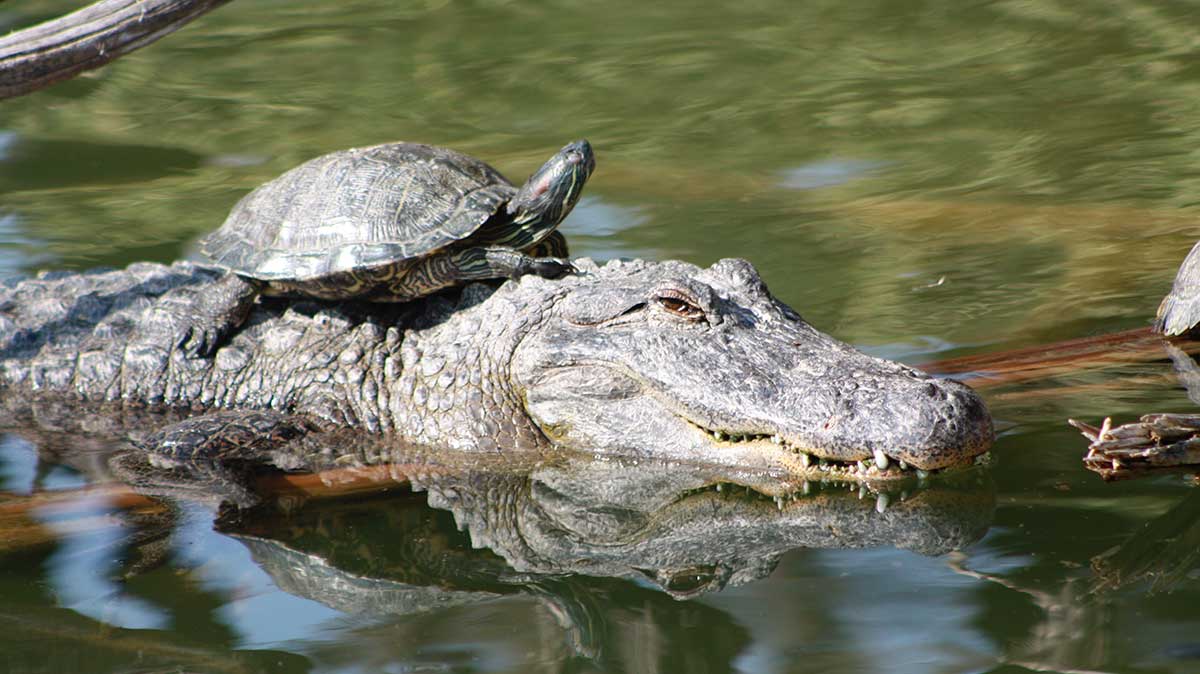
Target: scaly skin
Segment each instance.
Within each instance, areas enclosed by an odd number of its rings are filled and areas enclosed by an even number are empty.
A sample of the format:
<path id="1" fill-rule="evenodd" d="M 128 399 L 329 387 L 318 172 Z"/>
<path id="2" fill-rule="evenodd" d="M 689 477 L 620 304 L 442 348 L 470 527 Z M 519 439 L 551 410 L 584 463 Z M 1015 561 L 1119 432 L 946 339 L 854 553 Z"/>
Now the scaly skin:
<path id="1" fill-rule="evenodd" d="M 49 275 L 0 288 L 0 386 L 21 396 L 31 391 L 69 393 L 83 400 L 175 407 L 267 410 L 317 421 L 321 425 L 390 433 L 407 442 L 472 451 L 558 447 L 629 456 L 647 455 L 843 479 L 887 479 L 915 469 L 931 470 L 968 463 L 988 448 L 993 437 L 990 418 L 979 396 L 965 386 L 866 355 L 821 333 L 769 294 L 751 264 L 726 259 L 705 270 L 681 262 L 613 262 L 603 267 L 579 259 L 580 275 L 555 280 L 527 277 L 493 288 L 477 283 L 458 292 L 399 305 L 266 299 L 255 305 L 243 324 L 211 357 L 191 357 L 177 336 L 207 333 L 216 317 L 205 304 L 224 287 L 221 271 L 183 263 L 170 266 L 142 264 L 114 272 Z"/>

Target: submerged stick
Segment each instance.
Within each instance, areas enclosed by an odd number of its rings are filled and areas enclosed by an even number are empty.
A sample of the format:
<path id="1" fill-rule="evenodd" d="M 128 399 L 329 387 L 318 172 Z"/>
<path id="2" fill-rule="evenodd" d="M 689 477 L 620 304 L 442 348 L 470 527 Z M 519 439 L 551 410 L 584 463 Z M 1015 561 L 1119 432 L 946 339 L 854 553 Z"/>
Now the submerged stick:
<path id="1" fill-rule="evenodd" d="M 976 388 L 1012 383 L 1119 364 L 1156 361 L 1167 357 L 1164 347 L 1165 339 L 1147 327 L 1102 335 L 1066 340 L 1059 342 L 996 353 L 941 360 L 919 365 L 921 369 L 938 374 L 959 375 L 954 378 L 965 382 Z M 1190 353 L 1200 351 L 1200 341 L 1172 340 L 1174 345 Z"/>
<path id="2" fill-rule="evenodd" d="M 24 95 L 98 67 L 150 43 L 176 30 L 197 17 L 228 2 L 230 0 L 102 0 L 73 13 L 8 35 L 0 39 L 0 99 Z"/>

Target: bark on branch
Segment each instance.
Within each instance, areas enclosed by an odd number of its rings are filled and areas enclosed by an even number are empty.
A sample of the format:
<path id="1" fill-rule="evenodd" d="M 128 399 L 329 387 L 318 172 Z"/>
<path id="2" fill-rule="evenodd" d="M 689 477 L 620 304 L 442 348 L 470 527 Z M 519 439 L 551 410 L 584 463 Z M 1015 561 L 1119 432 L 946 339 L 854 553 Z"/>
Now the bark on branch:
<path id="1" fill-rule="evenodd" d="M 100 66 L 169 34 L 193 19 L 230 0 L 102 0 L 70 14 L 0 38 L 0 99 L 23 95 Z"/>

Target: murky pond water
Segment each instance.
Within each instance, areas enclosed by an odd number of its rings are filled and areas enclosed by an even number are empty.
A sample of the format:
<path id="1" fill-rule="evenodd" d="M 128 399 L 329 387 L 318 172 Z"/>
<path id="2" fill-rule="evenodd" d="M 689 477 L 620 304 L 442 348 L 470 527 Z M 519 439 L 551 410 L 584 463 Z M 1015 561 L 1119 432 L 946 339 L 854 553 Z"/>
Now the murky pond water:
<path id="1" fill-rule="evenodd" d="M 816 326 L 871 353 L 917 364 L 1144 326 L 1193 241 L 1200 190 L 1200 10 L 1187 2 L 889 2 L 608 3 L 278 2 L 239 0 L 100 72 L 0 105 L 0 273 L 83 268 L 186 257 L 245 191 L 304 159 L 335 149 L 401 139 L 449 145 L 486 159 L 519 181 L 566 141 L 586 136 L 598 150 L 598 170 L 564 229 L 577 256 L 677 258 L 705 265 L 728 255 L 751 259 L 772 289 Z M 981 387 L 1001 431 L 991 463 L 961 480 L 879 495 L 827 489 L 781 501 L 736 487 L 715 492 L 702 468 L 555 464 L 512 474 L 448 471 L 378 495 L 331 499 L 214 524 L 210 508 L 186 503 L 170 509 L 90 481 L 109 446 L 94 440 L 82 456 L 61 438 L 10 433 L 0 443 L 0 671 L 126 671 L 706 671 L 785 672 L 1200 671 L 1200 503 L 1187 479 L 1166 475 L 1108 485 L 1080 465 L 1084 442 L 1064 421 L 1193 408 L 1163 355 L 1149 361 Z M 69 2 L 15 2 L 0 7 L 0 28 L 24 25 L 68 10 Z M 483 482 L 535 515 L 508 524 L 471 490 Z M 583 512 L 610 513 L 606 528 L 577 521 Z M 629 499 L 586 490 L 610 479 Z"/>

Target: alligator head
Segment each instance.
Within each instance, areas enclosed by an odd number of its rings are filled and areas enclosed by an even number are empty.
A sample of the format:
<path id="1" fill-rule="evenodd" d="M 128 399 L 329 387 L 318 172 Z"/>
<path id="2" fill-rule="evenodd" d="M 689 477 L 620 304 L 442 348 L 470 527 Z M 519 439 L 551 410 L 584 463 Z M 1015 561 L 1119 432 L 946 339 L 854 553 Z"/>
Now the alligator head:
<path id="1" fill-rule="evenodd" d="M 816 330 L 791 309 L 771 296 L 751 263 L 728 258 L 704 269 L 685 263 L 612 262 L 600 268 L 587 259 L 576 262 L 584 274 L 564 283 L 567 293 L 543 313 L 541 326 L 528 332 L 515 349 L 510 372 L 529 416 L 557 444 L 584 450 L 776 468 L 797 473 L 832 473 L 831 477 L 884 478 L 968 463 L 988 449 L 993 438 L 992 422 L 983 401 L 967 386 L 863 353 Z M 548 283 L 540 278 L 520 283 Z"/>

